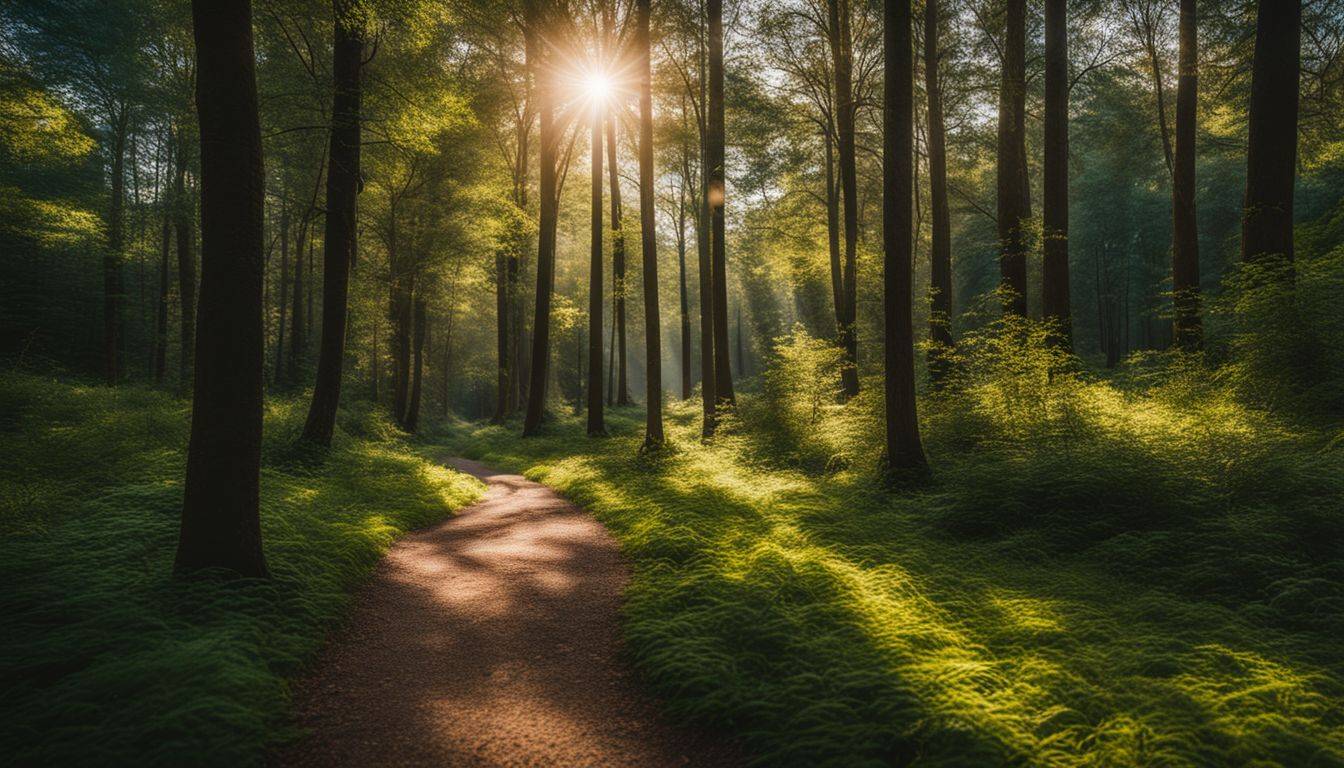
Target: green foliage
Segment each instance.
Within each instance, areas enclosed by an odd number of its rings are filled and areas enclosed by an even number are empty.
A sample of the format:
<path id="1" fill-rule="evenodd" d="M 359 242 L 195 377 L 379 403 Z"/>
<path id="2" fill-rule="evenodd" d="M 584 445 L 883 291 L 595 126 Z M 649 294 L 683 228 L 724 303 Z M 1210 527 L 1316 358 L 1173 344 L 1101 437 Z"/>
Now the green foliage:
<path id="1" fill-rule="evenodd" d="M 1344 293 L 1344 246 L 1320 255 L 1300 255 L 1295 263 L 1241 264 L 1228 278 L 1224 291 L 1211 302 L 1209 317 L 1215 355 L 1225 361 L 1218 374 L 1242 399 L 1257 406 L 1301 415 L 1344 414 L 1344 316 L 1339 303 Z"/>
<path id="2" fill-rule="evenodd" d="M 825 343 L 797 334 L 782 341 L 762 399 L 740 396 L 740 409 L 711 443 L 699 444 L 696 402 L 669 407 L 669 437 L 681 447 L 652 460 L 635 458 L 640 426 L 629 413 L 608 418 L 612 440 L 586 441 L 576 420 L 560 420 L 544 438 L 522 441 L 507 429 L 459 427 L 444 438 L 452 448 L 528 474 L 593 510 L 619 537 L 636 570 L 626 607 L 626 635 L 639 670 L 679 717 L 730 728 L 761 765 L 1303 765 L 1344 763 L 1344 517 L 1344 449 L 1335 427 L 1301 426 L 1255 407 L 1199 359 L 1165 355 L 1135 357 L 1113 378 L 1101 379 L 1043 343 L 1047 330 L 1032 322 L 999 320 L 959 340 L 954 378 L 921 400 L 921 420 L 935 477 L 929 485 L 897 494 L 881 494 L 872 480 L 881 446 L 879 382 L 845 406 L 826 404 L 814 416 L 805 393 L 827 391 Z M 844 435 L 849 468 L 818 475 L 813 457 L 829 456 Z"/>
<path id="3" fill-rule="evenodd" d="M 0 478 L 0 577 L 6 585 L 0 604 L 6 623 L 0 638 L 0 674 L 6 693 L 0 718 L 0 748 L 12 764 L 261 765 L 265 748 L 286 737 L 287 683 L 313 656 L 348 603 L 350 590 L 368 576 L 380 555 L 400 532 L 438 520 L 480 493 L 480 483 L 417 457 L 395 439 L 386 418 L 367 412 L 343 412 L 336 448 L 325 457 L 296 456 L 290 447 L 303 422 L 305 402 L 281 401 L 268 405 L 262 481 L 262 528 L 273 577 L 269 582 L 170 579 L 180 510 L 187 424 L 185 404 L 148 389 L 84 387 L 10 374 L 0 379 L 0 450 L 8 457 Z"/>

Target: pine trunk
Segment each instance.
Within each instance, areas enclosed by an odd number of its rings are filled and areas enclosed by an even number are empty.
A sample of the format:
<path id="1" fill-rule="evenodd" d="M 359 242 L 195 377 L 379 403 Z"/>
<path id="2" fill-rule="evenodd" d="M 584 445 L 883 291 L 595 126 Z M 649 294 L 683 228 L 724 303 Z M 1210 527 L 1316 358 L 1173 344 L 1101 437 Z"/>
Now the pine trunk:
<path id="1" fill-rule="evenodd" d="M 219 567 L 251 578 L 268 575 L 262 548 L 259 509 L 260 466 L 263 402 L 263 231 L 264 171 L 255 79 L 250 2 L 241 0 L 225 3 L 194 0 L 193 19 L 197 65 L 197 107 L 200 117 L 201 175 L 202 279 L 194 393 L 181 529 L 174 569 L 178 574 Z"/>
<path id="2" fill-rule="evenodd" d="M 1200 311 L 1199 249 L 1195 197 L 1196 169 L 1196 117 L 1198 82 L 1198 54 L 1196 0 L 1180 0 L 1179 33 L 1179 65 L 1175 119 L 1176 123 L 1173 177 L 1173 245 L 1172 268 L 1173 292 L 1173 335 L 1176 345 L 1188 351 L 1198 349 L 1202 342 L 1202 325 Z"/>
<path id="3" fill-rule="evenodd" d="M 1242 237 L 1242 259 L 1246 262 L 1285 267 L 1285 276 L 1290 276 L 1294 253 L 1292 224 L 1297 138 L 1301 12 L 1301 0 L 1259 3 L 1249 114 L 1249 137 Z"/>
<path id="4" fill-rule="evenodd" d="M 333 0 L 334 42 L 333 55 L 334 95 L 328 158 L 322 321 L 322 328 L 314 393 L 303 434 L 304 439 L 326 447 L 331 444 L 339 402 L 345 343 L 349 273 L 356 255 L 356 201 L 360 183 L 360 136 L 361 68 L 363 52 L 363 27 L 351 0 Z"/>
<path id="5" fill-rule="evenodd" d="M 1072 348 L 1072 327 L 1069 285 L 1068 157 L 1069 153 L 1067 15 L 1066 0 L 1045 0 L 1045 102 L 1044 115 L 1043 228 L 1042 315 L 1052 325 L 1050 339 L 1065 349 Z"/>
<path id="6" fill-rule="evenodd" d="M 914 370 L 912 299 L 913 121 L 913 59 L 910 0 L 885 0 L 884 52 L 885 58 L 883 127 L 884 367 L 886 469 L 890 472 L 920 472 L 926 467 L 917 421 Z"/>
<path id="7" fill-rule="evenodd" d="M 1004 57 L 999 98 L 997 163 L 997 231 L 1000 244 L 1000 262 L 1005 312 L 1025 317 L 1027 309 L 1027 242 L 1024 224 L 1031 214 L 1026 177 L 1025 138 L 1025 0 L 1008 0 L 1004 38 Z"/>

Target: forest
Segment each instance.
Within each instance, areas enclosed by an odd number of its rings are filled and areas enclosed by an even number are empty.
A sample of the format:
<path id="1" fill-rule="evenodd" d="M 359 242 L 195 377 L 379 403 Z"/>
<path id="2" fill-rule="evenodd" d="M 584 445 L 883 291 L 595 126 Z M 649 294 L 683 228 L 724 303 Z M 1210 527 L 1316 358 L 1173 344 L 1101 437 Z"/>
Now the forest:
<path id="1" fill-rule="evenodd" d="M 1344 0 L 0 0 L 0 699 L 0 763 L 18 766 L 1344 766 Z"/>

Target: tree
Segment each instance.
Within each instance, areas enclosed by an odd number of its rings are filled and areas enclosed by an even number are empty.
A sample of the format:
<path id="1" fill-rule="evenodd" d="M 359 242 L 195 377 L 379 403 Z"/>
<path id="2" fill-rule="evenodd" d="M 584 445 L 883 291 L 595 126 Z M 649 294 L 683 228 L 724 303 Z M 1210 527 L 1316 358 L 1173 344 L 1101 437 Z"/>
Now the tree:
<path id="1" fill-rule="evenodd" d="M 1301 0 L 1284 0 L 1280 2 L 1261 2 L 1258 9 L 1250 101 L 1246 188 L 1243 209 L 1241 256 L 1244 262 L 1261 264 L 1280 262 L 1291 269 L 1293 260 L 1293 190 L 1296 166 L 1301 20 Z"/>
<path id="2" fill-rule="evenodd" d="M 643 450 L 657 449 L 663 443 L 660 320 L 658 286 L 653 154 L 653 115 L 651 79 L 650 0 L 637 0 L 636 54 L 639 59 L 640 117 L 639 165 L 642 255 L 643 267 L 643 293 L 645 313 L 646 365 L 646 429 Z"/>
<path id="3" fill-rule="evenodd" d="M 607 137 L 608 171 L 610 178 L 610 199 L 612 226 L 613 288 L 613 310 L 616 335 L 614 340 L 617 369 L 614 396 L 616 405 L 631 405 L 627 376 L 626 273 L 626 247 L 622 219 L 623 214 L 617 157 L 618 139 L 618 119 L 612 110 L 607 116 Z"/>
<path id="4" fill-rule="evenodd" d="M 539 57 L 540 77 L 535 89 L 539 119 L 539 228 L 536 291 L 532 353 L 523 436 L 538 435 L 544 414 L 550 350 L 550 313 L 554 283 L 556 233 L 558 214 L 558 173 L 557 162 L 560 136 L 555 113 L 555 88 L 553 67 L 556 54 L 545 45 L 540 45 Z M 529 0 L 527 24 L 532 26 L 544 21 L 537 7 L 543 0 Z"/>
<path id="5" fill-rule="evenodd" d="M 1003 57 L 998 113 L 997 172 L 997 226 L 1000 249 L 1000 264 L 1002 285 L 1007 292 L 1004 307 L 1006 312 L 1025 317 L 1027 306 L 1027 239 L 1023 224 L 1030 218 L 1030 192 L 1026 172 L 1025 135 L 1025 0 L 1007 0 L 1003 44 Z"/>
<path id="6" fill-rule="evenodd" d="M 414 433 L 418 428 L 422 396 L 423 364 L 423 353 L 428 332 L 425 300 L 417 295 L 414 300 L 413 317 L 413 363 L 412 380 L 408 404 L 403 424 L 406 431 Z"/>
<path id="7" fill-rule="evenodd" d="M 588 354 L 587 431 L 589 436 L 605 435 L 602 375 L 603 297 L 603 154 L 604 110 L 601 98 L 595 98 L 592 106 L 591 141 L 591 199 L 590 266 L 588 318 Z"/>
<path id="8" fill-rule="evenodd" d="M 1201 344 L 1199 249 L 1195 201 L 1196 117 L 1198 82 L 1198 52 L 1196 0 L 1180 0 L 1179 31 L 1179 67 L 1176 102 L 1172 200 L 1173 232 L 1172 248 L 1173 318 L 1173 337 L 1177 346 L 1188 351 L 1197 349 Z"/>
<path id="9" fill-rule="evenodd" d="M 857 282 L 856 278 L 858 226 L 857 173 L 855 141 L 855 125 L 856 109 L 853 85 L 853 63 L 849 0 L 827 0 L 828 25 L 827 30 L 831 52 L 835 86 L 835 102 L 834 109 L 843 219 L 844 247 L 841 288 L 843 309 L 840 327 L 840 341 L 846 352 L 847 363 L 842 369 L 842 392 L 847 398 L 856 395 L 859 389 L 857 365 L 857 338 L 855 325 L 857 317 Z"/>
<path id="10" fill-rule="evenodd" d="M 727 314 L 725 219 L 726 190 L 725 175 L 724 51 L 723 34 L 723 0 L 708 0 L 708 96 L 706 149 L 710 230 L 710 267 L 712 272 L 713 312 L 713 338 L 715 394 L 718 403 L 731 405 L 735 403 L 730 357 Z"/>
<path id="11" fill-rule="evenodd" d="M 1051 339 L 1065 349 L 1072 349 L 1072 323 L 1069 288 L 1068 198 L 1069 194 L 1068 91 L 1069 87 L 1067 11 L 1067 0 L 1045 0 L 1045 103 L 1044 116 L 1043 221 L 1044 257 L 1042 275 L 1043 317 L 1053 324 Z"/>
<path id="12" fill-rule="evenodd" d="M 913 150 L 913 59 L 910 0 L 884 0 L 884 53 L 883 162 L 884 334 L 885 468 L 890 472 L 917 472 L 927 468 L 918 428 L 915 393 L 912 307 L 912 224 L 914 155 Z"/>
<path id="13" fill-rule="evenodd" d="M 254 68 L 250 0 L 195 0 L 192 5 L 197 64 L 197 109 L 201 119 L 202 275 L 194 393 L 181 528 L 174 569 L 181 574 L 208 568 L 225 568 L 244 576 L 266 577 L 267 570 L 262 547 L 259 507 L 264 345 L 262 311 L 264 171 Z"/>
<path id="14" fill-rule="evenodd" d="M 952 304 L 951 227 L 947 188 L 946 135 L 944 128 L 939 45 L 940 12 L 938 0 L 926 0 L 924 36 L 924 58 L 926 89 L 928 133 L 928 159 L 930 184 L 931 234 L 930 336 L 929 367 L 931 376 L 937 380 L 946 374 L 946 353 L 954 343 L 951 331 Z"/>
<path id="15" fill-rule="evenodd" d="M 356 200 L 360 186 L 360 134 L 361 68 L 363 64 L 363 21 L 353 0 L 333 0 L 333 54 L 334 90 L 328 155 L 326 225 L 324 240 L 324 271 L 321 339 L 315 388 L 302 439 L 324 446 L 330 446 L 339 402 L 345 343 L 349 275 L 356 253 Z"/>
<path id="16" fill-rule="evenodd" d="M 196 259 L 193 247 L 193 207 L 185 184 L 186 170 L 190 158 L 184 118 L 178 122 L 176 139 L 178 151 L 176 170 L 174 200 L 175 234 L 177 254 L 180 313 L 180 351 L 179 391 L 185 393 L 191 390 L 194 367 L 196 316 Z"/>

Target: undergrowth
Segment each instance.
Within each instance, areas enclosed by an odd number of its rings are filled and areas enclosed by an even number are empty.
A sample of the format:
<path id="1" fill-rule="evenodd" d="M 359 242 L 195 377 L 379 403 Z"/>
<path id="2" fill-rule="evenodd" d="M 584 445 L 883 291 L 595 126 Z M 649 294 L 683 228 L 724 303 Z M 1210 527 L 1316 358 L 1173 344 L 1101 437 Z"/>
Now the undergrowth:
<path id="1" fill-rule="evenodd" d="M 0 455 L 6 456 L 0 475 L 0 674 L 0 753 L 8 765 L 259 765 L 267 749 L 287 737 L 288 679 L 303 669 L 344 611 L 350 591 L 369 574 L 383 551 L 400 532 L 440 519 L 480 494 L 479 482 L 415 456 L 385 420 L 368 411 L 343 411 L 336 445 L 324 458 L 292 450 L 304 416 L 304 402 L 280 401 L 267 404 L 262 484 L 262 525 L 271 581 L 171 580 L 180 510 L 188 409 L 185 403 L 149 389 L 77 386 L 15 374 L 0 376 Z"/>
<path id="2" fill-rule="evenodd" d="M 843 406 L 806 397 L 832 358 L 795 334 L 782 358 L 802 383 L 768 372 L 763 396 L 745 396 L 712 443 L 700 443 L 698 399 L 668 407 L 670 448 L 656 456 L 637 457 L 639 414 L 621 411 L 607 420 L 612 438 L 590 441 L 573 418 L 556 419 L 539 439 L 520 440 L 514 427 L 457 426 L 438 438 L 454 450 L 524 472 L 589 507 L 620 539 L 636 573 L 627 596 L 625 627 L 631 659 L 676 715 L 737 734 L 759 765 L 1344 766 L 1344 442 L 1327 408 L 1314 421 L 1263 406 L 1210 362 L 1180 355 L 1135 358 L 1116 375 L 1101 376 L 1041 344 L 1042 328 L 998 322 L 960 340 L 952 378 L 921 399 L 921 421 L 934 478 L 924 486 L 883 494 L 874 480 L 880 448 L 880 381 L 865 381 L 863 395 Z"/>

